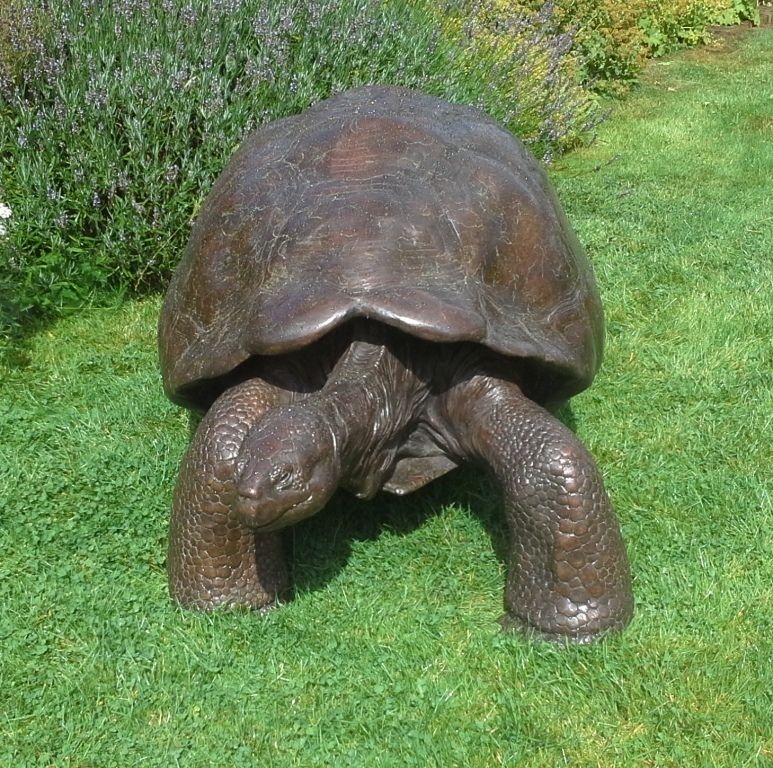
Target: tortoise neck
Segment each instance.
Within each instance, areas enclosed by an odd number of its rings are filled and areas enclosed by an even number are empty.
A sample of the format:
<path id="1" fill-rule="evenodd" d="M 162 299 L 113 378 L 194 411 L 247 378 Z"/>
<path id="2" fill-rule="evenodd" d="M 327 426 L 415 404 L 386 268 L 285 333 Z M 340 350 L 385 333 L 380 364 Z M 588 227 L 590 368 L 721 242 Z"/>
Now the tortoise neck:
<path id="1" fill-rule="evenodd" d="M 351 341 L 341 355 L 322 389 L 309 398 L 320 414 L 330 426 L 336 442 L 343 476 L 343 484 L 359 496 L 367 498 L 379 491 L 385 475 L 392 467 L 398 442 L 393 438 L 408 427 L 414 418 L 422 398 L 422 388 L 410 365 L 406 365 L 398 336 L 384 327 L 368 324 L 358 324 L 353 327 Z"/>

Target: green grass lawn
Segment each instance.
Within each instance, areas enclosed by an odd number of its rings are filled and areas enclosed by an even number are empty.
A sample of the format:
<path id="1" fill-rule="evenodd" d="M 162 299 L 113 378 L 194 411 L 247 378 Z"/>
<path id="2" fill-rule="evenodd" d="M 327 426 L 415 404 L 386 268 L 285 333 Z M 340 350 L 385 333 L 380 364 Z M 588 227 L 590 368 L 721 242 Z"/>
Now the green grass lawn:
<path id="1" fill-rule="evenodd" d="M 602 129 L 596 145 L 562 160 L 552 173 L 563 201 L 595 263 L 607 310 L 608 342 L 605 364 L 594 388 L 575 399 L 569 421 L 599 460 L 621 521 L 632 562 L 638 613 L 627 632 L 590 647 L 555 647 L 501 633 L 504 531 L 493 489 L 473 472 L 459 472 L 404 500 L 382 497 L 369 504 L 341 496 L 320 516 L 287 532 L 298 595 L 294 601 L 266 616 L 237 613 L 208 616 L 182 612 L 168 602 L 165 579 L 166 518 L 179 459 L 188 440 L 187 417 L 163 399 L 154 351 L 158 298 L 87 312 L 38 333 L 2 373 L 0 411 L 0 765 L 5 766 L 554 766 L 773 766 L 773 448 L 773 119 L 773 31 L 754 30 L 736 48 L 687 54 L 651 65 L 644 84 Z"/>

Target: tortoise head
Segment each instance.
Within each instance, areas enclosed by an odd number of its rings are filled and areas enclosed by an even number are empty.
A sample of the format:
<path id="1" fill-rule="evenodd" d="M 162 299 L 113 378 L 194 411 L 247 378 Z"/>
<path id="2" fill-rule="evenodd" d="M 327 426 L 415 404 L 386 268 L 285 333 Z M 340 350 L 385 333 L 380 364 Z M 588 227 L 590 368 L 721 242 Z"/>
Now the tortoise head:
<path id="1" fill-rule="evenodd" d="M 337 488 L 340 476 L 340 465 L 335 439 L 330 427 L 322 417 L 304 406 L 284 406 L 271 411 L 247 433 L 238 458 L 237 492 L 236 511 L 243 522 L 251 527 L 267 530 L 276 530 L 313 515 L 325 505 Z"/>

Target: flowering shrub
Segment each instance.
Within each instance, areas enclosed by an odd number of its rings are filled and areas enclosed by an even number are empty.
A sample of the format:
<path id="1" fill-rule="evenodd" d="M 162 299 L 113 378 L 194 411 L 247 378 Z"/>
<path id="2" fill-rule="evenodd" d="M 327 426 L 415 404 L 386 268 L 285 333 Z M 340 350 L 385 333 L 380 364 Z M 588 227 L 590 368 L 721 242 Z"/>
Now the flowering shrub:
<path id="1" fill-rule="evenodd" d="M 560 30 L 553 2 L 545 2 L 538 11 L 532 12 L 501 0 L 485 0 L 478 2 L 447 6 L 446 27 L 461 40 L 464 51 L 462 66 L 469 79 L 489 82 L 503 99 L 500 119 L 515 130 L 547 162 L 558 152 L 566 150 L 589 136 L 600 118 L 595 97 L 581 86 L 579 78 L 579 61 L 574 51 L 574 30 Z"/>
<path id="2" fill-rule="evenodd" d="M 634 82 L 646 58 L 664 54 L 682 46 L 705 42 L 711 37 L 707 27 L 713 24 L 734 24 L 744 19 L 754 19 L 756 15 L 756 0 L 555 0 L 555 28 L 558 33 L 572 33 L 576 60 L 584 83 L 595 90 L 618 93 L 623 91 Z M 545 8 L 544 0 L 467 0 L 457 4 L 467 13 L 485 6 L 489 21 L 504 40 L 499 45 L 507 46 L 509 20 Z"/>
<path id="3" fill-rule="evenodd" d="M 375 0 L 328 0 L 267 3 L 260 0 L 87 0 L 77 3 L 37 1 L 14 5 L 0 43 L 0 172 L 4 198 L 14 211 L 13 223 L 0 245 L 0 283 L 5 326 L 26 309 L 36 315 L 82 304 L 101 291 L 149 289 L 164 284 L 180 255 L 195 209 L 244 133 L 262 122 L 299 111 L 335 91 L 381 79 L 416 86 L 432 81 L 431 65 L 436 54 L 443 60 L 442 35 L 404 3 L 383 4 Z"/>
<path id="4" fill-rule="evenodd" d="M 7 94 L 14 85 L 18 86 L 25 82 L 33 81 L 46 76 L 41 67 L 46 59 L 41 33 L 45 25 L 41 8 L 33 8 L 21 0 L 1 0 L 0 5 L 0 94 Z"/>
<path id="5" fill-rule="evenodd" d="M 545 160 L 586 137 L 599 119 L 594 98 L 579 81 L 630 82 L 647 51 L 661 53 L 677 42 L 699 39 L 709 21 L 731 22 L 748 13 L 752 0 L 556 0 L 555 4 L 533 0 L 335 0 L 37 0 L 0 0 L 0 188 L 3 202 L 14 211 L 0 240 L 0 338 L 22 317 L 79 306 L 101 292 L 134 291 L 163 286 L 178 259 L 198 205 L 244 133 L 266 121 L 297 112 L 332 93 L 366 83 L 389 83 L 419 88 L 447 99 L 477 105 L 522 137 Z"/>

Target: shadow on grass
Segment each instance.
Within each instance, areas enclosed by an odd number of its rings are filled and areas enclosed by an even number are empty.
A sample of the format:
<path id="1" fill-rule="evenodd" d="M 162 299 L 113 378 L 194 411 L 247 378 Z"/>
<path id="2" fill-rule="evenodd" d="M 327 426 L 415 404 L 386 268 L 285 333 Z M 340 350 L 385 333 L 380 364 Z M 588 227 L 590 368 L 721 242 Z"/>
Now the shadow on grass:
<path id="1" fill-rule="evenodd" d="M 116 290 L 110 293 L 96 294 L 82 300 L 79 304 L 64 308 L 41 310 L 20 306 L 13 297 L 14 290 L 10 288 L 7 280 L 0 273 L 0 364 L 12 370 L 17 369 L 22 370 L 32 364 L 33 354 L 32 347 L 35 336 L 51 330 L 60 322 L 84 312 L 99 308 L 106 309 L 120 307 L 128 300 L 142 298 L 121 290 Z M 154 295 L 158 291 L 149 291 L 142 295 L 146 297 Z M 95 323 L 100 322 L 95 315 Z"/>
<path id="2" fill-rule="evenodd" d="M 31 340 L 34 335 L 47 329 L 54 322 L 40 319 L 28 319 L 24 325 L 17 323 L 16 318 L 12 318 L 0 308 L 0 364 L 12 370 L 26 368 L 32 363 Z"/>
<path id="3" fill-rule="evenodd" d="M 506 550 L 507 532 L 501 505 L 494 480 L 472 467 L 461 467 L 405 498 L 383 493 L 371 501 L 362 501 L 340 490 L 325 508 L 314 517 L 285 530 L 285 549 L 292 574 L 296 594 L 325 588 L 348 564 L 355 542 L 374 541 L 386 533 L 405 536 L 417 530 L 451 504 L 467 509 L 481 520 L 489 534 L 496 554 L 503 562 Z"/>
<path id="4" fill-rule="evenodd" d="M 509 537 L 499 490 L 493 477 L 474 466 L 463 466 L 434 481 L 409 496 L 400 497 L 384 492 L 371 501 L 362 501 L 343 491 L 339 491 L 322 511 L 313 517 L 284 531 L 284 544 L 296 594 L 323 589 L 346 568 L 355 542 L 375 541 L 384 533 L 407 535 L 422 527 L 427 521 L 442 513 L 443 509 L 452 504 L 468 511 L 480 521 L 489 536 L 494 553 L 503 566 L 508 562 Z M 577 423 L 568 404 L 556 414 L 574 432 Z"/>

